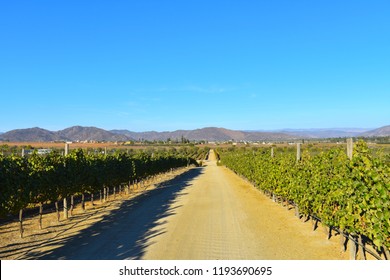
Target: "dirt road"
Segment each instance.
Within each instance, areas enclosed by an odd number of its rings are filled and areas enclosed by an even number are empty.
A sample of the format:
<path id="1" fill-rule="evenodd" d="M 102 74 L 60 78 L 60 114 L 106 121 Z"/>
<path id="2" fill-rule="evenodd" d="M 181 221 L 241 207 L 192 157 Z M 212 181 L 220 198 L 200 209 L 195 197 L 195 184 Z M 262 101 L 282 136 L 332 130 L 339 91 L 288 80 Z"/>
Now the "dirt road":
<path id="1" fill-rule="evenodd" d="M 112 211 L 101 220 L 82 230 L 76 235 L 56 240 L 51 249 L 32 249 L 23 259 L 172 259 L 199 260 L 220 259 L 224 260 L 237 259 L 347 259 L 347 255 L 340 252 L 337 237 L 327 241 L 322 230 L 312 231 L 310 223 L 303 223 L 294 216 L 293 211 L 289 211 L 265 197 L 259 191 L 226 168 L 217 166 L 212 151 L 209 159 L 202 168 L 195 168 L 155 189 L 131 200 L 125 201 L 120 208 Z"/>

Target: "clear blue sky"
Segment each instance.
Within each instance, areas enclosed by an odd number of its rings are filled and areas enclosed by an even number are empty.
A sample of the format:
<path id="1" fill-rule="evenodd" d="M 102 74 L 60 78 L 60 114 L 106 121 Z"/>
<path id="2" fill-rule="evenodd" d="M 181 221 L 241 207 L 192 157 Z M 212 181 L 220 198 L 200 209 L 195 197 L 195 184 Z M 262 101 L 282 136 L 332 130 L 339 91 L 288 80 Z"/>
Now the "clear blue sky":
<path id="1" fill-rule="evenodd" d="M 390 124 L 390 1 L 276 0 L 245 0 L 227 1 L 200 0 L 172 1 L 127 0 L 105 1 L 101 0 L 25 1 L 13 0 L 0 2 L 0 131 L 38 126 L 50 130 L 59 130 L 73 125 L 94 126 L 106 129 L 128 129 L 133 131 L 191 129 L 213 126 L 235 129 L 263 129 L 353 127 L 375 128 Z"/>

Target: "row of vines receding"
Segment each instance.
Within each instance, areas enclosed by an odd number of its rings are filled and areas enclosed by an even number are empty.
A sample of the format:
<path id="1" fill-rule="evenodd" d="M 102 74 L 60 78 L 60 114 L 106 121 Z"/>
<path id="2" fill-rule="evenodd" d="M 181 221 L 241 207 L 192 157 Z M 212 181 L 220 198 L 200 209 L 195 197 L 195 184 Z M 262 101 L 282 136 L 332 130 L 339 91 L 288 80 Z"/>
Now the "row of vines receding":
<path id="1" fill-rule="evenodd" d="M 54 203 L 58 208 L 58 202 L 64 199 L 64 209 L 66 205 L 66 199 L 75 195 L 94 194 L 111 187 L 115 188 L 121 185 L 143 180 L 157 174 L 169 171 L 173 169 L 190 165 L 197 165 L 196 159 L 207 154 L 208 150 L 195 148 L 197 149 L 178 150 L 142 151 L 135 153 L 117 152 L 113 154 L 91 154 L 79 149 L 71 151 L 67 156 L 55 151 L 45 155 L 40 155 L 35 152 L 27 157 L 16 155 L 0 156 L 0 218 L 5 217 L 19 213 L 21 226 L 19 235 L 23 236 L 22 215 L 24 209 L 39 206 L 41 213 L 43 204 Z"/>
<path id="2" fill-rule="evenodd" d="M 355 144 L 352 160 L 348 158 L 344 148 L 333 148 L 313 155 L 305 149 L 301 156 L 301 160 L 297 161 L 294 152 L 278 151 L 270 153 L 270 149 L 220 149 L 218 152 L 223 164 L 246 178 L 261 190 L 276 195 L 287 201 L 292 201 L 301 214 L 316 217 L 329 227 L 339 229 L 341 233 L 356 236 L 363 236 L 369 239 L 378 252 L 383 252 L 387 259 L 389 259 L 390 237 L 390 168 L 388 155 L 377 157 L 373 156 L 365 142 L 360 141 Z"/>

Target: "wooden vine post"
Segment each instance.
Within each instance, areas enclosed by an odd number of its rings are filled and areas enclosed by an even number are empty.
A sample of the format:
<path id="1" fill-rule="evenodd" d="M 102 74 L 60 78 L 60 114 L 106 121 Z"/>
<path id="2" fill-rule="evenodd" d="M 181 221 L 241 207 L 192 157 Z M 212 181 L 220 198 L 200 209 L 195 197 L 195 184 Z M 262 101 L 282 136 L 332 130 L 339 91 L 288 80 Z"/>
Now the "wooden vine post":
<path id="1" fill-rule="evenodd" d="M 363 238 L 362 235 L 359 235 L 358 240 L 358 242 L 361 247 L 362 248 L 358 250 L 358 258 L 361 260 L 366 260 L 367 258 L 366 256 L 365 243 Z"/>
<path id="2" fill-rule="evenodd" d="M 298 163 L 301 159 L 301 143 L 297 143 L 297 149 L 296 160 Z"/>
<path id="3" fill-rule="evenodd" d="M 81 195 L 81 207 L 83 212 L 87 211 L 86 210 L 85 205 L 85 195 L 83 192 Z"/>
<path id="4" fill-rule="evenodd" d="M 39 205 L 39 229 L 42 230 L 43 228 L 42 224 L 43 214 L 43 205 L 42 201 Z"/>
<path id="5" fill-rule="evenodd" d="M 340 229 L 339 235 L 340 233 L 340 247 L 342 252 L 346 252 L 346 245 L 347 239 L 344 235 L 344 234 Z"/>
<path id="6" fill-rule="evenodd" d="M 356 260 L 357 255 L 359 247 L 358 243 L 357 245 L 359 239 L 357 236 L 353 235 L 350 234 L 349 243 L 350 243 L 349 247 L 350 259 L 355 260 Z M 347 155 L 350 160 L 352 160 L 353 154 L 353 140 L 352 138 L 348 138 L 347 141 Z M 344 238 L 342 234 L 340 238 Z M 342 241 L 339 242 L 342 243 Z"/>
<path id="7" fill-rule="evenodd" d="M 67 199 L 68 198 L 64 197 L 63 202 L 63 213 L 65 221 L 67 218 L 68 220 L 68 210 Z"/>
<path id="8" fill-rule="evenodd" d="M 66 195 L 63 199 L 63 213 L 65 221 L 67 218 L 68 220 L 68 210 L 67 199 Z M 65 150 L 64 154 L 66 157 L 69 153 L 69 143 L 65 143 Z"/>
<path id="9" fill-rule="evenodd" d="M 71 195 L 70 200 L 70 217 L 74 216 L 73 215 L 74 205 L 74 195 Z"/>
<path id="10" fill-rule="evenodd" d="M 352 138 L 348 138 L 347 141 L 347 155 L 350 160 L 352 160 L 353 154 L 353 140 Z"/>
<path id="11" fill-rule="evenodd" d="M 297 164 L 301 159 L 301 143 L 297 143 L 297 147 L 296 160 Z M 299 207 L 300 206 L 296 205 L 294 206 L 295 210 L 295 216 L 299 218 L 300 218 Z M 273 155 L 273 149 L 272 151 L 272 157 Z M 288 211 L 288 206 L 287 209 Z"/>
<path id="12" fill-rule="evenodd" d="M 65 156 L 69 154 L 69 143 L 65 143 L 65 149 L 64 154 Z"/>
<path id="13" fill-rule="evenodd" d="M 350 238 L 349 243 L 350 243 L 349 247 L 350 259 L 352 260 L 356 260 L 357 252 L 358 252 L 357 239 L 355 235 L 350 234 Z"/>
<path id="14" fill-rule="evenodd" d="M 22 207 L 19 211 L 19 226 L 20 238 L 23 238 L 24 229 L 23 226 L 23 209 Z M 22 151 L 22 157 L 24 157 L 24 148 Z"/>
<path id="15" fill-rule="evenodd" d="M 24 229 L 23 226 L 23 209 L 20 209 L 19 214 L 19 226 L 20 234 L 20 238 L 23 238 Z"/>

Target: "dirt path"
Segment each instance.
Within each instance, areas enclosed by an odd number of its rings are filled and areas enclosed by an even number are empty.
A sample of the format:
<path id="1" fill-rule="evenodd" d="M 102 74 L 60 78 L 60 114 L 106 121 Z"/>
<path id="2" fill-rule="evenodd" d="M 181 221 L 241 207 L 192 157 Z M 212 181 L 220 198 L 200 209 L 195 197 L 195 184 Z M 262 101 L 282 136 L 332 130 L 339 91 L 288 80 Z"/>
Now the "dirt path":
<path id="1" fill-rule="evenodd" d="M 341 254 L 336 240 L 326 240 L 324 233 L 318 230 L 313 232 L 309 223 L 305 224 L 300 221 L 289 211 L 265 197 L 253 187 L 226 168 L 217 166 L 212 152 L 206 166 L 201 175 L 191 181 L 191 185 L 184 190 L 179 198 L 175 200 L 171 207 L 175 213 L 160 220 L 158 226 L 153 230 L 164 233 L 151 238 L 142 258 L 147 259 L 287 259 L 347 259 L 346 253 Z"/>
<path id="2" fill-rule="evenodd" d="M 21 259 L 183 259 L 187 260 L 230 259 L 347 259 L 347 253 L 340 253 L 337 237 L 326 241 L 325 234 L 320 230 L 312 231 L 310 223 L 303 223 L 294 216 L 293 211 L 289 211 L 264 196 L 253 187 L 226 168 L 217 166 L 213 152 L 204 167 L 192 169 L 159 187 L 125 202 L 88 226 L 79 230 L 76 234 L 62 235 L 36 248 L 32 247 Z"/>

